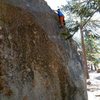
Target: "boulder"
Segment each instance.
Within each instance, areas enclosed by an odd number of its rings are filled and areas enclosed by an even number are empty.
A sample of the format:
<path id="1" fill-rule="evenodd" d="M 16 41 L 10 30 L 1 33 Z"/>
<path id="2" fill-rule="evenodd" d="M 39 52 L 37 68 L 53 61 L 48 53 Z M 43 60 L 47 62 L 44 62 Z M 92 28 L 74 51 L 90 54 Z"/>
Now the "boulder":
<path id="1" fill-rule="evenodd" d="M 69 39 L 65 41 L 61 34 L 59 33 L 60 31 L 59 25 L 58 21 L 57 16 L 44 0 L 0 0 L 0 55 L 0 100 L 87 100 L 86 84 L 83 72 L 82 63 L 78 54 L 77 51 L 75 43 L 72 39 Z"/>

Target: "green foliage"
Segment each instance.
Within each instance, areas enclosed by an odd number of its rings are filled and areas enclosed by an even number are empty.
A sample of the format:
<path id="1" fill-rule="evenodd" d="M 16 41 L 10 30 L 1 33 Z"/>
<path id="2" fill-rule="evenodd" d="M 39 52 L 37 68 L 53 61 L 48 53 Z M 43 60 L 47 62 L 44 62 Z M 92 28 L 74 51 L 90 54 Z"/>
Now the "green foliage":
<path id="1" fill-rule="evenodd" d="M 64 38 L 65 40 L 69 39 L 74 35 L 71 35 L 67 30 L 66 32 L 62 32 L 61 34 Z"/>
<path id="2" fill-rule="evenodd" d="M 63 8 L 64 12 L 65 10 L 67 17 L 68 15 L 68 18 L 66 22 L 67 22 L 67 27 L 70 28 L 70 23 L 71 25 L 72 30 L 74 30 L 72 26 L 73 26 L 73 23 L 75 25 L 76 20 L 82 27 L 82 28 L 86 27 L 85 28 L 88 26 L 93 27 L 100 27 L 100 22 L 95 20 L 96 21 L 91 20 L 94 14 L 98 12 L 100 12 L 100 0 L 85 0 L 81 2 L 79 1 L 81 0 L 70 0 L 65 7 L 64 5 Z"/>
<path id="3" fill-rule="evenodd" d="M 99 21 L 97 20 L 92 19 L 92 18 L 95 14 L 96 13 L 100 14 L 100 0 L 70 0 L 67 4 L 66 6 L 63 6 L 63 10 L 65 11 L 67 16 L 67 20 L 66 23 L 69 30 L 69 32 L 77 32 L 79 29 L 83 30 L 81 31 L 86 33 L 85 36 L 86 51 L 87 59 L 94 62 L 96 65 L 98 62 L 99 57 L 96 56 L 100 53 L 100 49 L 98 44 L 97 43 L 98 39 L 99 41 L 100 36 L 99 32 L 96 31 L 100 28 L 100 19 Z M 89 31 L 88 33 L 89 30 L 92 34 L 90 35 L 88 35 Z M 78 24 L 78 28 L 77 26 Z M 77 31 L 76 30 L 77 27 Z"/>
<path id="4" fill-rule="evenodd" d="M 87 17 L 89 17 L 91 14 L 92 13 L 95 11 L 98 12 L 100 12 L 100 0 L 88 0 L 82 1 L 78 0 L 74 1 L 76 0 L 72 0 L 67 4 L 70 4 L 66 7 L 69 7 L 71 12 L 76 13 L 80 16 L 81 16 L 81 15 L 85 17 L 86 16 Z M 87 15 L 88 15 L 89 16 L 87 16 Z"/>
<path id="5" fill-rule="evenodd" d="M 95 66 L 96 65 L 100 62 L 98 61 L 100 58 L 98 57 L 100 57 L 99 53 L 100 55 L 100 48 L 98 44 L 96 43 L 98 40 L 99 39 L 95 38 L 95 36 L 91 34 L 87 33 L 84 33 L 87 34 L 85 36 L 85 40 L 86 50 L 87 60 L 94 62 Z"/>

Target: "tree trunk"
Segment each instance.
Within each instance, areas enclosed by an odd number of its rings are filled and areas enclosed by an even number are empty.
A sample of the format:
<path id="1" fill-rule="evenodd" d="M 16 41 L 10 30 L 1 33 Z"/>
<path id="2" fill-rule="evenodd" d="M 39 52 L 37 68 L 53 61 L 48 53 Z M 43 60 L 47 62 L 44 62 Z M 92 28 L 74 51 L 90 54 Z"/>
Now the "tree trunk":
<path id="1" fill-rule="evenodd" d="M 80 26 L 81 39 L 82 49 L 82 59 L 84 70 L 86 79 L 90 78 L 89 77 L 88 69 L 87 65 L 86 52 L 85 48 L 84 39 L 83 33 L 82 26 Z"/>

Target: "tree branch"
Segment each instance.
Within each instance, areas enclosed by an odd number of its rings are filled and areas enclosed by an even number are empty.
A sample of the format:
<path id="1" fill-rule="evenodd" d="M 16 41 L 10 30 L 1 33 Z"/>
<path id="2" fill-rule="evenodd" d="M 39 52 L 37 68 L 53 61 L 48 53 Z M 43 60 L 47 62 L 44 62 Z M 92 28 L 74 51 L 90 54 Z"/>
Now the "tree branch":
<path id="1" fill-rule="evenodd" d="M 82 26 L 82 28 L 88 23 L 93 16 L 98 10 L 97 8 L 97 10 L 93 12 L 89 19 L 88 18 L 86 22 L 85 20 L 85 22 Z"/>

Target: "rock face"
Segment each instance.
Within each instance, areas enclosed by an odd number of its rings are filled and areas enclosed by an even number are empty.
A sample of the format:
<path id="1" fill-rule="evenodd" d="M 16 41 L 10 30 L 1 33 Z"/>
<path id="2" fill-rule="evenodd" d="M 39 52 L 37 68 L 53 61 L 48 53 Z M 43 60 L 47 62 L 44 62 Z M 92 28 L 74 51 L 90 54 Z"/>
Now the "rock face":
<path id="1" fill-rule="evenodd" d="M 81 61 L 79 58 L 74 41 L 72 39 L 65 41 L 61 35 L 60 33 L 59 35 L 60 30 L 58 26 L 58 22 L 57 17 L 55 14 L 47 5 L 43 0 L 0 0 L 0 100 L 87 100 L 86 86 L 83 73 Z"/>

